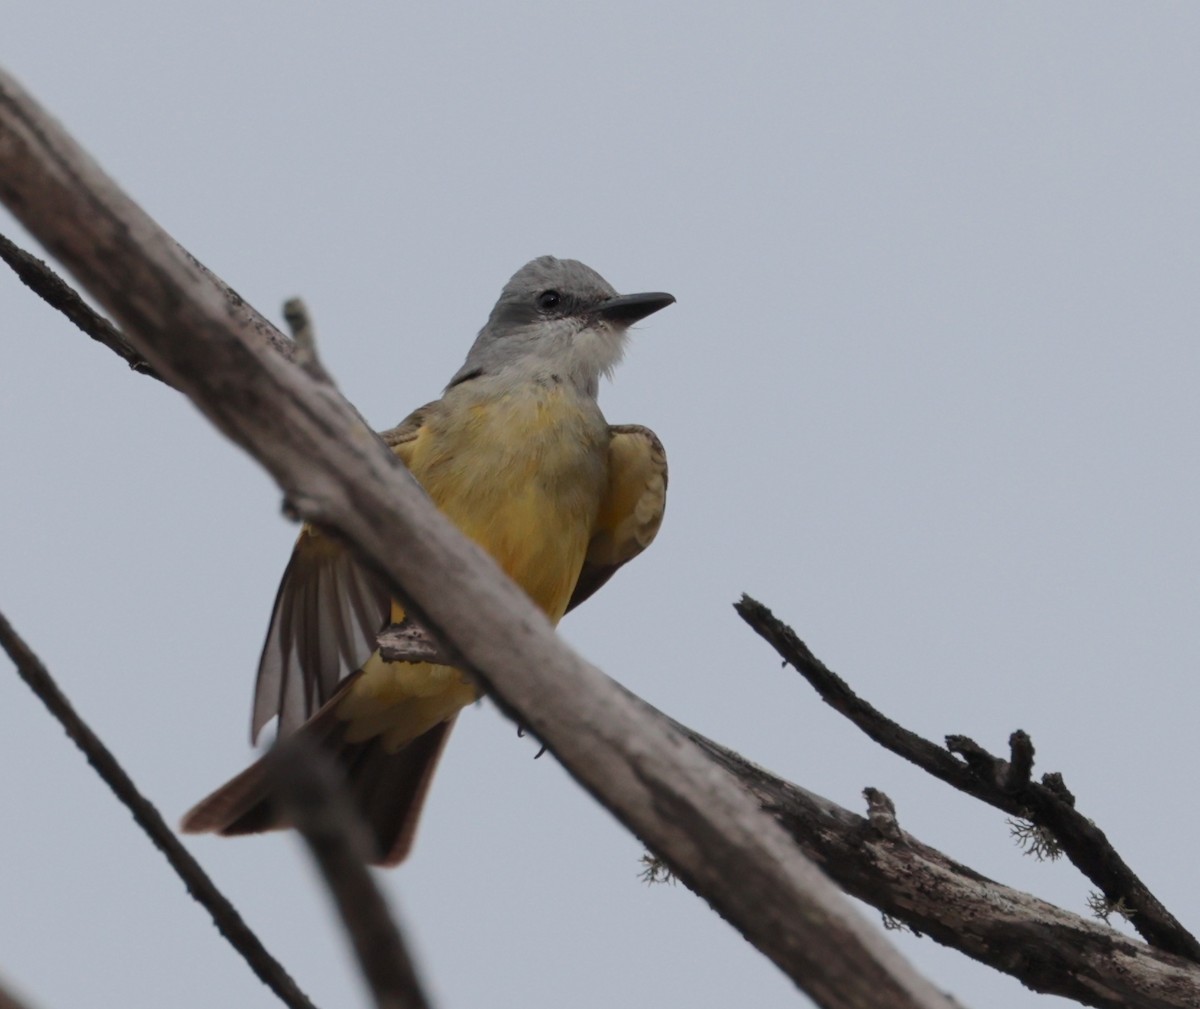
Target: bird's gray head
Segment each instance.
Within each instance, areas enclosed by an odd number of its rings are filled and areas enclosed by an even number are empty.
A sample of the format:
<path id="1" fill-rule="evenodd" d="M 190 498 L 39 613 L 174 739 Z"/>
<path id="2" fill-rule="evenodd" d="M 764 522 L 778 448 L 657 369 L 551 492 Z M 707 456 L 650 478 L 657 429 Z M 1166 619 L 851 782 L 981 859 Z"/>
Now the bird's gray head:
<path id="1" fill-rule="evenodd" d="M 596 272 L 579 261 L 543 256 L 525 265 L 510 279 L 450 387 L 483 376 L 510 375 L 515 379 L 543 377 L 571 382 L 588 395 L 597 396 L 600 375 L 609 375 L 622 356 L 629 325 L 675 301 L 670 294 L 654 293 L 621 296 Z"/>

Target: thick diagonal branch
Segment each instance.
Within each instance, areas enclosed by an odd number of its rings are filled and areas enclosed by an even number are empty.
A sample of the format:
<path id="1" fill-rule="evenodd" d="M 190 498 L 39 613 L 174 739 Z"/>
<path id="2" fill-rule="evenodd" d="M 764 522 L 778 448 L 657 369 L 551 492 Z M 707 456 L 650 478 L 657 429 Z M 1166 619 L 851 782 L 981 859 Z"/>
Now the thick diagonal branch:
<path id="1" fill-rule="evenodd" d="M 870 788 L 870 821 L 776 776 L 717 743 L 677 723 L 677 727 L 751 790 L 788 830 L 798 845 L 849 893 L 941 943 L 1016 978 L 1031 989 L 1107 1009 L 1182 1009 L 1200 1004 L 1200 965 L 1141 943 L 1108 927 L 986 878 L 900 830 L 888 798 Z"/>

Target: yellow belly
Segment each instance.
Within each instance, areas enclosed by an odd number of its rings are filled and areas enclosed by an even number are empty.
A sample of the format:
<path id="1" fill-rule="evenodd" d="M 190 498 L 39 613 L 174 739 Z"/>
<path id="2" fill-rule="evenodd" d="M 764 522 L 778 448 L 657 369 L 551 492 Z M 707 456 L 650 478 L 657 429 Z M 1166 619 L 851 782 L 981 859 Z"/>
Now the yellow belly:
<path id="1" fill-rule="evenodd" d="M 485 399 L 450 390 L 441 409 L 422 428 L 411 451 L 410 469 L 438 506 L 469 537 L 482 547 L 555 623 L 562 617 L 579 575 L 606 484 L 608 428 L 595 405 L 560 386 L 530 385 Z M 377 653 L 370 658 L 337 711 L 349 723 L 347 738 L 356 741 L 382 735 L 385 747 L 396 749 L 449 717 L 479 696 L 474 684 L 453 668 L 425 663 L 385 663 Z M 395 605 L 393 619 L 403 619 Z"/>

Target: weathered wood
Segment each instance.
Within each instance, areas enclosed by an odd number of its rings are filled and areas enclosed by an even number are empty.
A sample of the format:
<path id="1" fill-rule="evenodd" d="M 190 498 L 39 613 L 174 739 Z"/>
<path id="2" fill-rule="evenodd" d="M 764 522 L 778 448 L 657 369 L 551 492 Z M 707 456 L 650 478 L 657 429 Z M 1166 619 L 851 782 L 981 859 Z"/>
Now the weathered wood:
<path id="1" fill-rule="evenodd" d="M 296 734 L 275 746 L 270 753 L 270 767 L 287 820 L 301 833 L 332 896 L 377 1009 L 431 1009 L 404 938 L 367 864 L 372 848 L 364 826 L 341 785 L 341 777 L 325 755 Z"/>
<path id="2" fill-rule="evenodd" d="M 1042 783 L 1032 782 L 1033 744 L 1026 734 L 1017 730 L 1010 738 L 1010 760 L 999 759 L 965 736 L 947 736 L 945 749 L 896 723 L 859 696 L 844 681 L 813 654 L 795 632 L 759 602 L 745 595 L 734 607 L 742 618 L 776 649 L 779 655 L 805 677 L 825 702 L 845 716 L 873 740 L 963 792 L 1050 832 L 1069 860 L 1097 886 L 1107 899 L 1130 909 L 1133 927 L 1152 945 L 1200 963 L 1200 944 L 1122 859 L 1098 825 L 1075 809 L 1074 800 L 1058 775 L 1047 776 Z"/>
<path id="3" fill-rule="evenodd" d="M 1096 921 L 1083 918 L 1033 896 L 984 877 L 901 830 L 886 795 L 868 789 L 869 820 L 778 777 L 682 725 L 677 726 L 755 793 L 783 824 L 801 848 L 846 891 L 923 934 L 1014 977 L 1033 990 L 1108 1009 L 1179 1009 L 1200 1006 L 1200 966 L 1185 958 L 1149 946 Z"/>

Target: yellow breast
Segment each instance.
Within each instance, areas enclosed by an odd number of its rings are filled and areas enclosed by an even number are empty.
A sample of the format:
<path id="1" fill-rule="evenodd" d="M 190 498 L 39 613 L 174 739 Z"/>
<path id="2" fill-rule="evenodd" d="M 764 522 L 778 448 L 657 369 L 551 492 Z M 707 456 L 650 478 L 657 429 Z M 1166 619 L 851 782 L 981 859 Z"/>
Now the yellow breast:
<path id="1" fill-rule="evenodd" d="M 594 401 L 565 386 L 530 382 L 498 393 L 461 387 L 450 390 L 419 432 L 409 454 L 409 469 L 448 518 L 484 549 L 555 623 L 562 617 L 577 582 L 607 482 L 609 428 Z M 423 663 L 386 663 L 375 653 L 339 707 L 339 715 L 348 720 L 347 738 L 352 741 L 381 735 L 388 749 L 398 748 L 474 700 L 478 691 L 455 669 Z"/>
<path id="2" fill-rule="evenodd" d="M 411 471 L 446 515 L 468 536 L 487 551 L 555 622 L 562 616 L 579 573 L 607 479 L 608 428 L 593 401 L 562 385 L 546 386 L 531 382 L 496 396 L 448 394 L 444 410 L 433 417 L 419 435 L 411 457 Z"/>

